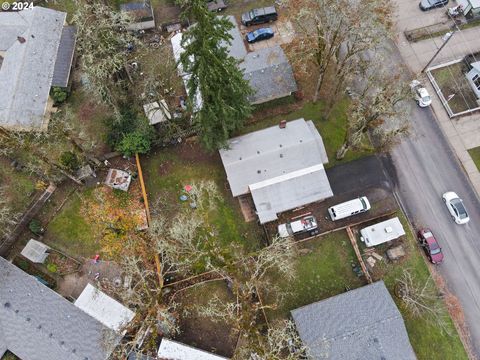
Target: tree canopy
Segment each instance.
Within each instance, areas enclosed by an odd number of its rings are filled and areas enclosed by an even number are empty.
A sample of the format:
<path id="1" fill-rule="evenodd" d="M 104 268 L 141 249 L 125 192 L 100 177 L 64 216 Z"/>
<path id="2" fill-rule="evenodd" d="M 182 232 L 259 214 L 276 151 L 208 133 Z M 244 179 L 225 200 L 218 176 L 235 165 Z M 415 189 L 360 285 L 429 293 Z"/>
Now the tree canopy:
<path id="1" fill-rule="evenodd" d="M 193 20 L 195 24 L 186 31 L 182 39 L 182 47 L 186 50 L 182 53 L 180 61 L 186 73 L 191 75 L 188 83 L 189 107 L 193 114 L 193 123 L 204 146 L 209 150 L 215 150 L 226 146 L 226 142 L 232 132 L 241 128 L 246 118 L 250 115 L 252 109 L 247 97 L 253 93 L 248 83 L 244 78 L 241 71 L 237 66 L 237 61 L 229 55 L 226 46 L 232 39 L 229 31 L 233 26 L 226 17 L 219 17 L 208 11 L 205 0 L 182 0 L 181 5 L 185 7 L 184 15 Z"/>

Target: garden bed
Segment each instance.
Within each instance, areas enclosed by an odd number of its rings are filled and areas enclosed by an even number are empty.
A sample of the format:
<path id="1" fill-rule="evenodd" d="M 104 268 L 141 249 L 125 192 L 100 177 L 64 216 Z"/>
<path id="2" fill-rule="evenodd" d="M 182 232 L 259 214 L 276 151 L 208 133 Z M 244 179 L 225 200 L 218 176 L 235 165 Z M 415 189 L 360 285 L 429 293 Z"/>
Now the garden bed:
<path id="1" fill-rule="evenodd" d="M 460 62 L 431 70 L 430 72 L 443 95 L 444 98 L 452 113 L 455 114 L 470 110 L 479 108 L 476 97 L 465 75 L 466 70 L 466 66 L 463 62 Z"/>

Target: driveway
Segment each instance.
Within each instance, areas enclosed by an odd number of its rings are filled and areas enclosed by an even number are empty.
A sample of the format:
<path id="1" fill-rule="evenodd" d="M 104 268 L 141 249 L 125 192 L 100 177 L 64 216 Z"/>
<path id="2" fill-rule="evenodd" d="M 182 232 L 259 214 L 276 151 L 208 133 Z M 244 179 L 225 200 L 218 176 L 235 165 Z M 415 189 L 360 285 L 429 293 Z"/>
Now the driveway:
<path id="1" fill-rule="evenodd" d="M 443 248 L 446 260 L 438 269 L 445 279 L 449 288 L 459 299 L 462 305 L 471 334 L 472 344 L 477 355 L 480 354 L 480 282 L 478 278 L 480 267 L 480 202 L 467 177 L 439 126 L 431 110 L 419 108 L 411 101 L 411 136 L 403 141 L 391 151 L 391 164 L 387 162 L 385 167 L 392 181 L 393 185 L 408 216 L 416 228 L 426 226 L 432 228 Z M 452 190 L 456 192 L 463 198 L 471 220 L 467 225 L 456 225 L 452 220 L 441 198 L 442 193 Z M 387 56 L 399 65 L 402 59 L 396 47 L 391 47 Z"/>
<path id="2" fill-rule="evenodd" d="M 419 9 L 420 0 L 395 0 L 396 8 L 396 18 L 398 31 L 401 32 L 435 24 L 447 21 L 446 9 L 440 8 L 435 9 L 425 12 Z M 455 1 L 450 1 L 447 5 L 447 7 L 457 6 Z"/>

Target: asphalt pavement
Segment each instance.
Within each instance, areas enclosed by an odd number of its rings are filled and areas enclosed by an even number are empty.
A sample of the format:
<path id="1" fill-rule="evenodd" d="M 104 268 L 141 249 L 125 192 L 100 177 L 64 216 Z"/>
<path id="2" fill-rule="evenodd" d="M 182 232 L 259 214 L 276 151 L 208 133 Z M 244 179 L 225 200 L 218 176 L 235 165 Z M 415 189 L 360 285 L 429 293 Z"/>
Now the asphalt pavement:
<path id="1" fill-rule="evenodd" d="M 390 161 L 385 161 L 385 168 L 391 180 L 402 205 L 415 228 L 428 227 L 433 231 L 443 249 L 445 260 L 439 267 L 440 274 L 444 277 L 451 292 L 458 297 L 463 307 L 474 350 L 480 359 L 480 202 L 467 177 L 440 128 L 430 108 L 423 109 L 416 106 L 412 99 L 410 116 L 411 126 L 411 135 L 405 139 L 390 152 Z M 442 194 L 448 191 L 454 191 L 463 199 L 471 220 L 467 225 L 457 225 L 452 219 L 441 198 Z M 402 61 L 396 48 L 391 48 L 390 60 L 398 63 Z"/>

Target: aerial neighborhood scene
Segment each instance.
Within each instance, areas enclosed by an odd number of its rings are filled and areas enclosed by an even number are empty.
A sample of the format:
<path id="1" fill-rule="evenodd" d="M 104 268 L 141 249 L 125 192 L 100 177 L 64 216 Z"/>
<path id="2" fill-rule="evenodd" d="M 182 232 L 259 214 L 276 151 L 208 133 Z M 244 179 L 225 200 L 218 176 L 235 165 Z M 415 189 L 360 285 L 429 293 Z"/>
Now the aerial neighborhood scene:
<path id="1" fill-rule="evenodd" d="M 144 0 L 0 0 L 0 360 L 480 360 L 480 0 Z"/>

